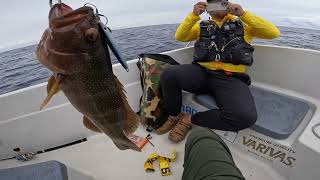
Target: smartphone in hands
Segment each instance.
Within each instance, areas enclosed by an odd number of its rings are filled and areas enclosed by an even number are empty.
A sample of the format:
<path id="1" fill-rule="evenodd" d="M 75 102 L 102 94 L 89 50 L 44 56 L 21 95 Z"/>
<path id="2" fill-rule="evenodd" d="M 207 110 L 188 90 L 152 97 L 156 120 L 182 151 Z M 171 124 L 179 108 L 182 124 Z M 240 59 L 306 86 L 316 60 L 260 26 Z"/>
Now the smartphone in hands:
<path id="1" fill-rule="evenodd" d="M 227 11 L 227 9 L 228 1 L 224 0 L 212 0 L 210 1 L 208 0 L 208 5 L 207 3 L 206 10 L 207 12 L 222 11 Z"/>

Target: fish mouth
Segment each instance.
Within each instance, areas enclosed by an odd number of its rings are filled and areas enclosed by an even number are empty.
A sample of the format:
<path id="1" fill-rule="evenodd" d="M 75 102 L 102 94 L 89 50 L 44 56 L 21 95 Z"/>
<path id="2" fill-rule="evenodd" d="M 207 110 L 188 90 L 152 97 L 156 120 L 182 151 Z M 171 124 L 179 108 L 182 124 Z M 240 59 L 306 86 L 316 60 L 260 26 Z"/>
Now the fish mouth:
<path id="1" fill-rule="evenodd" d="M 49 15 L 49 19 L 52 19 L 63 16 L 73 11 L 73 9 L 69 6 L 63 3 L 57 3 L 59 4 L 55 4 L 51 9 Z"/>
<path id="2" fill-rule="evenodd" d="M 92 8 L 87 6 L 82 7 L 75 10 L 74 10 L 69 6 L 63 3 L 59 4 L 55 4 L 51 9 L 49 15 L 49 26 L 52 28 L 57 28 L 66 26 L 77 23 L 81 21 L 90 13 L 94 13 Z"/>

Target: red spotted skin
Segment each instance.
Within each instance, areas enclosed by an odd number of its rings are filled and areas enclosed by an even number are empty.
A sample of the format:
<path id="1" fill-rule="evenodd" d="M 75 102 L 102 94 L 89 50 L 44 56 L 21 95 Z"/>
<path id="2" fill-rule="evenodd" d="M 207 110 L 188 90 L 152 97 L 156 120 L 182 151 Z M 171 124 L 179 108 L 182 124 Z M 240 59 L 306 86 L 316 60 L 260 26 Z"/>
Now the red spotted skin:
<path id="1" fill-rule="evenodd" d="M 123 150 L 130 148 L 139 151 L 135 144 L 130 141 L 124 133 L 125 122 L 128 118 L 128 114 L 134 113 L 128 105 L 122 86 L 112 71 L 112 67 L 108 48 L 104 47 L 100 33 L 94 41 L 89 39 L 85 35 L 88 29 L 92 28 L 99 31 L 98 23 L 91 7 L 83 7 L 73 11 L 65 7 L 53 7 L 50 12 L 49 19 L 49 27 L 45 32 L 38 46 L 37 53 L 38 58 L 41 63 L 53 72 L 61 75 L 65 77 L 59 87 L 64 93 L 72 105 L 102 131 L 114 141 L 118 148 Z"/>

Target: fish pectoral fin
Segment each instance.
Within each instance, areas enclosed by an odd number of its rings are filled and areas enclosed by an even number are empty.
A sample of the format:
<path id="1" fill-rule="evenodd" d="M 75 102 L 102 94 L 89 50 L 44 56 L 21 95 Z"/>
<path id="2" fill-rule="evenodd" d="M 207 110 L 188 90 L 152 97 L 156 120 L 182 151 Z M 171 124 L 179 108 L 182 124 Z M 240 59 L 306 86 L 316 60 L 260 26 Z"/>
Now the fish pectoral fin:
<path id="1" fill-rule="evenodd" d="M 51 76 L 48 81 L 47 88 L 47 96 L 42 103 L 40 107 L 40 110 L 42 110 L 49 102 L 53 96 L 59 92 L 60 88 L 59 89 L 60 84 L 62 81 L 64 77 L 61 75 L 57 75 L 57 77 Z"/>
<path id="2" fill-rule="evenodd" d="M 119 91 L 121 95 L 122 100 L 124 104 L 125 114 L 126 112 L 126 118 L 124 122 L 124 126 L 123 129 L 126 135 L 130 135 L 134 133 L 138 127 L 140 123 L 140 121 L 139 117 L 132 109 L 128 103 L 125 93 L 124 87 L 123 86 L 116 76 L 114 76 L 116 82 L 116 86 Z"/>
<path id="3" fill-rule="evenodd" d="M 83 119 L 83 123 L 86 128 L 94 132 L 101 133 L 103 132 L 94 124 L 86 117 L 84 115 Z"/>

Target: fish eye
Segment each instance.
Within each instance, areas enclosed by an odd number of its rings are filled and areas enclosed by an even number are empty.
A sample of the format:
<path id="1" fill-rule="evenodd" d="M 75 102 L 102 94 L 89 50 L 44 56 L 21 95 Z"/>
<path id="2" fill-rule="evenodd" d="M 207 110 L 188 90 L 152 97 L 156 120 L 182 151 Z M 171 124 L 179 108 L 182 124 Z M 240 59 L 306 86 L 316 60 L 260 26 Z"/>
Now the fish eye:
<path id="1" fill-rule="evenodd" d="M 85 35 L 86 39 L 92 42 L 95 42 L 99 36 L 99 33 L 97 29 L 93 28 L 90 28 L 85 31 Z"/>

